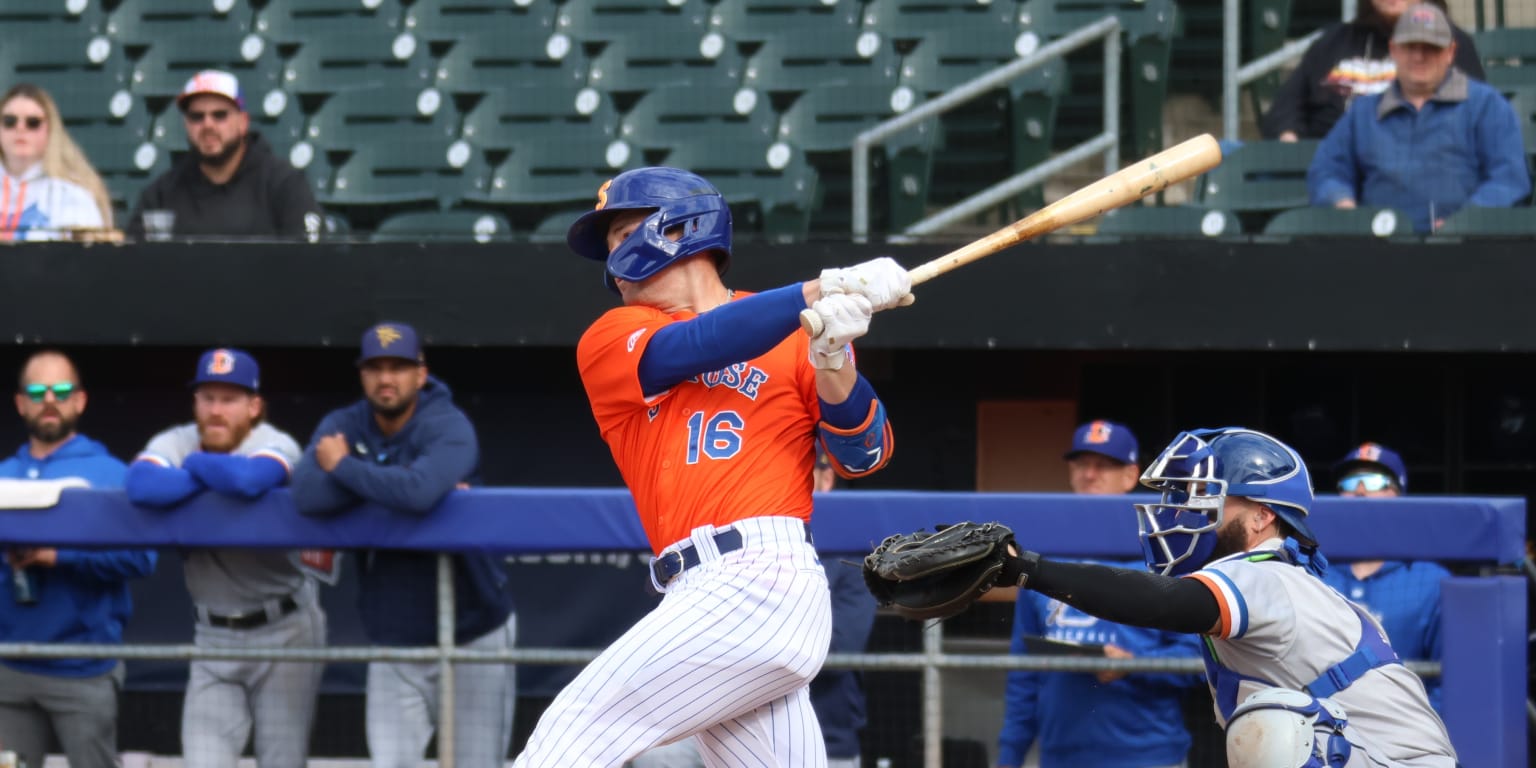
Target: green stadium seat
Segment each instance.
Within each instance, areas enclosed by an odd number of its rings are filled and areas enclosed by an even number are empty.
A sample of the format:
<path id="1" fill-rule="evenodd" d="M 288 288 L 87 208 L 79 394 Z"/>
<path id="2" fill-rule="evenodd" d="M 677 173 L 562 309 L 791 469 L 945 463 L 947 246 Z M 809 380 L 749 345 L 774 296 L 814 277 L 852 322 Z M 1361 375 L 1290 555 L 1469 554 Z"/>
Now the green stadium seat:
<path id="1" fill-rule="evenodd" d="M 587 206 L 557 210 L 546 215 L 538 220 L 528 238 L 530 242 L 541 244 L 557 244 L 563 246 L 567 244 L 566 235 L 571 225 L 582 215 L 592 210 L 592 206 Z"/>
<path id="2" fill-rule="evenodd" d="M 819 192 L 817 172 L 801 151 L 783 142 L 734 136 L 716 141 L 702 141 L 678 144 L 667 156 L 665 164 L 690 170 L 710 180 L 720 191 L 732 208 L 737 236 L 755 234 L 767 242 L 781 243 L 802 242 L 808 238 L 811 217 L 817 206 Z"/>
<path id="3" fill-rule="evenodd" d="M 552 35 L 542 27 L 519 27 L 507 34 L 496 32 L 469 35 L 460 40 L 437 62 L 434 72 L 436 87 L 453 94 L 476 94 L 506 88 L 511 84 L 566 89 L 581 87 L 587 80 L 588 60 L 582 48 L 565 35 Z"/>
<path id="4" fill-rule="evenodd" d="M 1497 86 L 1507 97 L 1518 117 L 1527 155 L 1533 162 L 1527 165 L 1536 169 L 1536 77 L 1531 82 L 1520 84 L 1508 84 Z M 1536 64 L 1532 64 L 1532 71 L 1536 73 Z"/>
<path id="5" fill-rule="evenodd" d="M 1244 229 L 1249 232 L 1262 229 L 1263 222 L 1280 210 L 1306 207 L 1310 200 L 1305 177 L 1319 142 L 1313 140 L 1297 142 L 1260 141 L 1247 143 L 1230 152 L 1216 168 L 1201 177 L 1197 184 L 1197 199 L 1202 205 L 1229 210 L 1244 218 Z"/>
<path id="6" fill-rule="evenodd" d="M 352 150 L 368 144 L 386 145 L 399 141 L 428 145 L 456 138 L 459 132 L 459 115 L 453 101 L 434 89 L 414 91 L 398 87 L 377 87 L 337 92 L 326 99 L 306 122 L 302 139 L 319 151 L 335 151 Z"/>
<path id="7" fill-rule="evenodd" d="M 283 66 L 275 48 L 254 33 L 223 27 L 212 27 L 202 34 L 188 37 L 178 36 L 156 42 L 133 64 L 130 89 L 155 103 L 163 104 L 172 101 L 191 77 L 201 70 L 218 69 L 230 72 L 237 77 L 249 106 L 280 85 Z"/>
<path id="8" fill-rule="evenodd" d="M 603 144 L 587 138 L 555 138 L 518 143 L 507 158 L 493 169 L 490 183 L 484 191 L 477 190 L 465 196 L 466 202 L 505 208 L 516 225 L 520 215 L 536 220 L 552 210 L 592 204 L 599 186 L 620 172 L 643 165 L 639 152 L 619 140 Z"/>
<path id="9" fill-rule="evenodd" d="M 742 93 L 731 87 L 710 87 L 675 83 L 654 88 L 641 97 L 621 121 L 621 136 L 641 149 L 671 148 L 694 144 L 729 144 L 737 142 L 766 143 L 775 141 L 779 117 L 770 109 L 766 99 L 738 98 Z"/>
<path id="10" fill-rule="evenodd" d="M 1536 236 L 1536 208 L 1528 207 L 1500 208 L 1466 207 L 1446 218 L 1445 222 L 1435 233 L 1436 237 L 1458 236 L 1485 237 L 1509 237 L 1528 238 Z"/>
<path id="11" fill-rule="evenodd" d="M 490 91 L 466 112 L 461 129 L 462 137 L 478 148 L 494 152 L 507 152 L 520 141 L 583 137 L 594 144 L 603 145 L 617 137 L 620 117 L 611 99 L 597 89 L 557 88 L 534 85 L 512 87 Z"/>
<path id="12" fill-rule="evenodd" d="M 1479 31 L 1473 34 L 1474 41 L 1485 68 L 1488 82 L 1497 87 L 1536 84 L 1536 28 L 1499 28 Z"/>
<path id="13" fill-rule="evenodd" d="M 461 141 L 419 139 L 415 140 L 394 140 L 386 144 L 365 144 L 357 146 L 347 158 L 336 166 L 329 186 L 319 200 L 322 205 L 345 212 L 355 228 L 367 228 L 362 222 L 371 218 L 381 218 L 405 207 L 451 208 L 463 195 L 482 192 L 486 189 L 488 169 L 482 159 Z"/>
<path id="14" fill-rule="evenodd" d="M 28 82 L 46 89 L 61 105 L 70 98 L 70 91 L 78 87 L 92 92 L 109 85 L 113 92 L 127 89 L 132 64 L 123 47 L 105 35 L 92 32 L 82 27 L 60 25 L 6 38 L 0 45 L 0 78 L 7 88 L 17 83 Z"/>
<path id="15" fill-rule="evenodd" d="M 1163 238 L 1194 239 L 1235 236 L 1242 233 L 1241 223 L 1231 212 L 1194 205 L 1155 206 L 1154 205 L 1123 207 L 1109 211 L 1099 219 L 1097 229 L 1090 241 L 1120 240 L 1126 238 Z"/>
<path id="16" fill-rule="evenodd" d="M 302 97 L 377 87 L 387 87 L 417 91 L 431 84 L 436 74 L 427 46 L 412 35 L 381 26 L 365 26 L 358 24 L 345 32 L 304 44 L 284 62 L 282 87 Z"/>
<path id="17" fill-rule="evenodd" d="M 1413 232 L 1410 220 L 1402 212 L 1383 208 L 1364 207 L 1353 209 L 1339 209 L 1327 207 L 1304 207 L 1285 210 L 1278 213 L 1263 227 L 1262 234 L 1268 237 L 1373 237 L 1382 238 L 1412 236 Z"/>
<path id="18" fill-rule="evenodd" d="M 506 243 L 514 241 L 512 225 L 501 215 L 495 212 L 462 210 L 412 211 L 393 214 L 382 220 L 368 237 L 371 242 L 417 242 Z"/>
<path id="19" fill-rule="evenodd" d="M 101 34 L 105 32 L 106 13 L 101 2 L 96 0 L 69 2 L 62 0 L 5 0 L 0 6 L 0 28 L 6 31 L 8 43 L 39 32 L 52 33 L 64 27 L 77 28 L 84 33 Z"/>
<path id="20" fill-rule="evenodd" d="M 1122 150 L 1136 157 L 1145 157 L 1163 149 L 1163 108 L 1168 90 L 1172 44 L 1180 29 L 1179 6 L 1172 0 L 1026 0 L 1020 7 L 1020 50 L 1026 53 L 1112 14 L 1122 23 L 1123 52 L 1122 102 L 1129 107 L 1128 119 L 1122 119 L 1123 133 L 1129 137 Z M 1057 140 L 1065 145 L 1077 144 L 1101 130 L 1103 107 L 1102 84 L 1102 45 L 1083 47 L 1066 58 L 1074 82 L 1063 105 Z"/>
<path id="21" fill-rule="evenodd" d="M 1013 2 L 978 2 L 974 0 L 869 0 L 862 11 L 862 26 L 898 43 L 915 43 L 926 40 L 934 33 L 959 33 L 984 38 L 1001 35 L 1011 42 L 1017 34 L 1017 4 Z"/>
<path id="22" fill-rule="evenodd" d="M 701 38 L 707 29 L 710 7 L 706 0 L 566 0 L 558 6 L 555 23 L 556 31 L 569 36 L 578 43 L 603 43 L 624 38 L 647 38 L 664 34 L 690 32 Z"/>
<path id="23" fill-rule="evenodd" d="M 397 33 L 402 32 L 402 7 L 399 0 L 375 0 L 366 4 L 360 0 L 267 0 L 254 18 L 254 28 L 257 33 L 281 47 L 296 47 L 312 40 L 321 40 L 345 45 L 345 39 L 352 33 L 368 35 L 382 28 Z"/>
<path id="24" fill-rule="evenodd" d="M 552 32 L 556 7 L 550 0 L 415 0 L 405 10 L 403 29 L 430 44 L 452 43 L 473 35 L 511 35 L 520 30 L 542 29 L 546 36 Z"/>
<path id="25" fill-rule="evenodd" d="M 81 148 L 107 186 L 115 210 L 129 211 L 137 201 L 140 191 L 157 177 L 171 168 L 170 154 L 158 150 L 152 145 L 144 141 L 124 140 L 127 135 L 142 135 L 143 128 L 125 132 L 125 127 L 108 123 L 96 123 L 85 125 L 67 125 L 71 137 Z"/>
<path id="26" fill-rule="evenodd" d="M 627 101 L 653 88 L 673 84 L 694 84 L 704 87 L 720 85 L 739 86 L 743 78 L 744 61 L 739 49 L 718 32 L 701 32 L 693 28 L 666 27 L 649 36 L 611 40 L 592 60 L 588 76 L 589 85 L 609 92 Z"/>
<path id="27" fill-rule="evenodd" d="M 253 22 L 253 10 L 246 0 L 121 0 L 110 12 L 107 23 L 108 35 L 121 44 L 133 48 L 146 47 L 175 38 L 189 38 L 207 34 L 216 29 L 232 32 L 249 32 Z"/>
<path id="28" fill-rule="evenodd" d="M 815 88 L 837 85 L 855 85 L 887 95 L 899 84 L 901 60 L 895 48 L 875 32 L 841 27 L 830 27 L 767 40 L 747 59 L 742 86 L 761 93 L 791 95 Z"/>
<path id="29" fill-rule="evenodd" d="M 857 0 L 720 0 L 711 10 L 708 27 L 733 42 L 759 44 L 768 40 L 790 35 L 799 35 L 832 29 L 854 29 L 860 26 L 862 3 Z"/>
<path id="30" fill-rule="evenodd" d="M 518 86 L 490 91 L 465 113 L 461 131 L 461 136 L 478 148 L 495 153 L 506 153 L 520 141 L 578 138 L 601 146 L 617 137 L 619 115 L 611 100 L 603 92 L 588 88 L 555 88 L 536 86 Z"/>
<path id="31" fill-rule="evenodd" d="M 146 138 L 152 116 L 144 100 L 113 83 L 84 78 L 44 86 L 56 102 L 66 125 L 73 131 L 78 127 L 102 125 L 113 126 L 119 133 L 119 140 L 135 144 Z M 33 82 L 41 84 L 46 82 L 34 78 Z"/>

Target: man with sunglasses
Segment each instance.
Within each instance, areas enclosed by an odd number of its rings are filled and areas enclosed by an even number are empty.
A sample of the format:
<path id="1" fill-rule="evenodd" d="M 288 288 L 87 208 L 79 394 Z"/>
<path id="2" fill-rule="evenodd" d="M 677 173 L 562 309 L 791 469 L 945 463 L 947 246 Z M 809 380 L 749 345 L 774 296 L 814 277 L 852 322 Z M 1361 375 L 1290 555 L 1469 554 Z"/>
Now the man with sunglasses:
<path id="1" fill-rule="evenodd" d="M 228 72 L 207 69 L 190 78 L 177 100 L 186 127 L 190 151 L 169 170 L 144 189 L 125 229 L 129 237 L 144 238 L 146 211 L 170 212 L 172 237 L 248 238 L 273 239 L 316 238 L 320 232 L 321 212 L 305 175 L 275 153 L 259 132 L 250 130 L 250 119 L 237 78 Z"/>
<path id="2" fill-rule="evenodd" d="M 121 644 L 123 626 L 132 612 L 127 580 L 150 575 L 157 559 L 153 550 L 80 550 L 34 547 L 6 549 L 0 600 L 0 643 L 64 643 Z M 6 659 L 0 662 L 0 744 L 18 753 L 28 766 L 42 766 L 51 736 L 56 736 L 73 768 L 114 768 L 117 764 L 117 695 L 124 676 L 119 659 Z M 62 353 L 50 350 L 33 353 L 20 372 L 15 403 L 29 436 L 14 456 L 0 463 L 0 477 L 44 482 L 76 477 L 99 489 L 122 486 L 126 466 L 101 444 L 76 432 L 87 399 L 73 362 Z"/>
<path id="3" fill-rule="evenodd" d="M 293 438 L 264 420 L 265 404 L 260 394 L 260 373 L 255 359 L 240 349 L 217 348 L 202 354 L 191 383 L 195 420 L 155 434 L 129 468 L 125 490 L 131 501 L 147 506 L 172 508 L 206 491 L 251 500 L 285 484 L 302 451 Z M 258 768 L 302 768 L 306 764 L 313 715 L 323 667 L 319 663 L 205 659 L 192 662 L 181 722 L 182 753 L 187 768 L 233 768 L 254 731 L 254 752 Z M 327 619 L 319 604 L 317 584 L 299 552 L 274 549 L 192 549 L 183 554 L 185 581 L 194 605 L 194 643 L 201 648 L 313 648 L 325 645 Z"/>
<path id="4" fill-rule="evenodd" d="M 1336 565 L 1325 573 L 1324 580 L 1349 599 L 1364 606 L 1383 626 L 1395 651 L 1404 659 L 1440 660 L 1442 655 L 1440 627 L 1440 598 L 1442 581 L 1450 576 L 1449 571 L 1436 563 L 1424 561 L 1409 562 L 1372 560 Z M 1339 495 L 1366 498 L 1394 498 L 1406 492 L 1407 474 L 1405 463 L 1396 451 L 1376 443 L 1368 442 L 1355 448 L 1334 464 Z M 1438 677 L 1424 680 L 1431 704 L 1439 711 L 1441 705 L 1441 686 Z"/>

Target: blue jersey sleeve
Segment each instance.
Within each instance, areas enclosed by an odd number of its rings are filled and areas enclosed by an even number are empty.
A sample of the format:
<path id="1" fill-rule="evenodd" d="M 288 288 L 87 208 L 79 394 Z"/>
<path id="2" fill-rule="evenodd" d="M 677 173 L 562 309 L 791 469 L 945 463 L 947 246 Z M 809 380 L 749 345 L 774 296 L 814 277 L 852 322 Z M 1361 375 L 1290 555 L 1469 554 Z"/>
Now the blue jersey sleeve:
<path id="1" fill-rule="evenodd" d="M 263 455 L 247 456 L 198 452 L 187 457 L 183 464 L 184 468 L 209 488 L 225 494 L 253 499 L 285 483 L 288 478 L 287 467 L 278 459 Z"/>
<path id="2" fill-rule="evenodd" d="M 805 308 L 802 284 L 798 283 L 731 301 L 688 320 L 669 324 L 657 330 L 648 344 L 638 365 L 638 377 L 645 396 L 656 395 L 699 373 L 717 370 L 731 364 L 755 358 L 771 350 L 799 327 L 799 312 Z"/>
<path id="3" fill-rule="evenodd" d="M 130 465 L 124 484 L 125 495 L 136 504 L 155 507 L 166 507 L 176 505 L 204 490 L 204 486 L 185 468 L 164 466 L 151 460 L 141 459 Z"/>
<path id="4" fill-rule="evenodd" d="M 466 418 L 440 419 L 424 437 L 418 456 L 407 465 L 377 465 L 350 455 L 343 458 L 330 474 L 335 480 L 360 497 L 395 511 L 419 515 L 428 513 L 461 482 L 469 478 L 478 463 L 478 444 L 473 429 Z"/>

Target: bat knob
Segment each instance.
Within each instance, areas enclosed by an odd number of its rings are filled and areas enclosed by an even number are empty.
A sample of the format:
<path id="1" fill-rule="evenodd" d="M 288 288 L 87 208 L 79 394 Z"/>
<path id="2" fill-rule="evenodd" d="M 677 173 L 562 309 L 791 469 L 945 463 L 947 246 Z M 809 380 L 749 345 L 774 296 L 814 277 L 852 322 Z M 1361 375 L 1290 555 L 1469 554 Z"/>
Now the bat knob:
<path id="1" fill-rule="evenodd" d="M 801 311 L 799 317 L 801 327 L 808 336 L 813 339 L 819 337 L 824 331 L 824 326 L 819 314 L 812 309 L 808 308 Z"/>

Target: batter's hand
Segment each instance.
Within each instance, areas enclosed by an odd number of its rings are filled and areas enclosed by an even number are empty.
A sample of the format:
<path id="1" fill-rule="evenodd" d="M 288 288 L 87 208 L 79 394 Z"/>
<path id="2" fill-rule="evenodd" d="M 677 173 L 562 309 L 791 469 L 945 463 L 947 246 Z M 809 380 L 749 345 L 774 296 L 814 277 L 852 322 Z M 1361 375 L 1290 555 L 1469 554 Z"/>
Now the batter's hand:
<path id="1" fill-rule="evenodd" d="M 324 437 L 316 443 L 315 454 L 317 463 L 325 472 L 331 472 L 350 453 L 346 436 L 342 433 L 338 432 Z"/>
<path id="2" fill-rule="evenodd" d="M 810 307 L 821 318 L 824 332 L 810 342 L 810 357 L 814 367 L 825 370 L 840 370 L 846 362 L 846 350 L 849 343 L 867 333 L 873 312 L 871 302 L 861 294 L 833 294 L 817 301 Z"/>
<path id="3" fill-rule="evenodd" d="M 912 303 L 911 282 L 907 271 L 890 257 L 881 257 L 849 268 L 834 268 L 823 270 L 820 276 L 820 289 L 822 298 L 843 294 L 855 294 L 867 298 L 876 312 Z"/>

